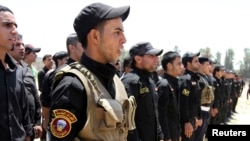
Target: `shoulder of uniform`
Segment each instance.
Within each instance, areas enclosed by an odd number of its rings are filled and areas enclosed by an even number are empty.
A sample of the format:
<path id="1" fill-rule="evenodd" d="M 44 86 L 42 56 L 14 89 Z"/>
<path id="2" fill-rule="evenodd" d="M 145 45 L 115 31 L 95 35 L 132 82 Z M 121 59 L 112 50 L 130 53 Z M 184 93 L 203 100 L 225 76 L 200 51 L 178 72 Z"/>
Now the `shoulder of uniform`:
<path id="1" fill-rule="evenodd" d="M 133 72 L 129 73 L 128 73 L 124 76 L 123 81 L 125 81 L 133 83 L 133 82 L 137 83 L 139 79 L 139 76 L 135 73 L 131 73 Z"/>
<path id="2" fill-rule="evenodd" d="M 157 84 L 157 87 L 163 87 L 161 86 L 165 87 L 163 86 L 168 86 L 169 84 L 168 80 L 166 79 L 161 79 L 157 82 L 156 86 Z"/>
<path id="3" fill-rule="evenodd" d="M 179 80 L 191 80 L 191 75 L 190 74 L 186 74 L 181 76 L 180 75 Z"/>

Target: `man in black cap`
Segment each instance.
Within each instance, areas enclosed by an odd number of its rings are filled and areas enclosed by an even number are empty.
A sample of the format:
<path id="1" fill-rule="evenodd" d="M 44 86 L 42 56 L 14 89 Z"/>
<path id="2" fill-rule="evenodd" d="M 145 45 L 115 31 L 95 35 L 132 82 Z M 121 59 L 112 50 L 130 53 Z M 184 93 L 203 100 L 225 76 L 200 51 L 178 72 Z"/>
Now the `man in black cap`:
<path id="1" fill-rule="evenodd" d="M 158 95 L 156 90 L 156 86 L 152 78 L 152 73 L 156 70 L 159 60 L 158 56 L 164 51 L 159 49 L 153 48 L 149 42 L 140 42 L 131 47 L 129 51 L 130 57 L 132 58 L 131 67 L 133 70 L 125 75 L 122 80 L 125 86 L 128 96 L 134 96 L 137 103 L 137 107 L 135 112 L 135 116 L 136 130 L 130 131 L 128 137 L 128 141 L 158 141 L 163 139 L 163 137 L 158 118 Z"/>
<path id="2" fill-rule="evenodd" d="M 51 109 L 50 116 L 49 131 L 51 140 L 63 140 L 72 141 L 76 136 L 81 140 L 126 141 L 129 127 L 133 117 L 128 115 L 128 97 L 122 82 L 116 74 L 116 68 L 109 62 L 116 62 L 121 54 L 126 39 L 124 33 L 123 22 L 128 17 L 130 8 L 129 6 L 115 8 L 105 4 L 99 3 L 92 3 L 81 10 L 79 14 L 75 19 L 74 26 L 78 39 L 81 43 L 84 49 L 84 52 L 79 63 L 77 62 L 70 64 L 59 71 L 56 75 L 52 90 Z"/>
<path id="3" fill-rule="evenodd" d="M 201 92 L 200 87 L 198 82 L 200 78 L 197 73 L 199 68 L 199 61 L 198 56 L 200 55 L 199 51 L 198 53 L 187 52 L 183 55 L 182 60 L 183 64 L 185 68 L 185 72 L 183 76 L 180 77 L 181 84 L 180 89 L 181 94 L 180 95 L 180 113 L 180 117 L 182 132 L 182 140 L 185 141 L 193 141 L 196 128 L 202 124 L 201 115 L 201 109 L 200 105 L 201 99 Z"/>
<path id="4" fill-rule="evenodd" d="M 214 97 L 215 95 L 214 101 L 212 105 L 211 115 L 210 124 L 220 124 L 222 121 L 222 114 L 224 109 L 223 108 L 225 96 L 224 87 L 223 83 L 222 78 L 224 71 L 224 67 L 220 65 L 215 65 L 215 67 L 213 71 L 213 75 L 216 81 L 215 81 L 213 85 L 214 87 Z M 212 112 L 215 111 L 215 113 Z"/>
<path id="5" fill-rule="evenodd" d="M 169 51 L 163 55 L 161 63 L 164 71 L 164 73 L 162 77 L 157 84 L 159 99 L 158 103 L 159 117 L 160 124 L 164 135 L 164 141 L 170 140 L 173 141 L 180 141 L 181 136 L 180 119 L 180 113 L 179 109 L 180 103 L 180 94 L 179 87 L 178 76 L 182 75 L 183 66 L 181 57 L 178 52 Z"/>
<path id="6" fill-rule="evenodd" d="M 202 125 L 196 128 L 195 134 L 194 141 L 202 141 L 206 133 L 208 124 L 210 119 L 210 115 L 211 107 L 213 103 L 214 99 L 214 92 L 213 87 L 209 82 L 208 74 L 210 73 L 210 62 L 208 57 L 199 57 L 199 63 L 200 63 L 198 71 L 200 78 L 198 82 L 201 90 L 201 111 Z"/>
<path id="7" fill-rule="evenodd" d="M 32 128 L 29 116 L 29 112 L 26 94 L 25 94 L 23 82 L 23 72 L 15 63 L 8 53 L 8 51 L 12 51 L 18 34 L 16 21 L 13 13 L 8 7 L 0 5 L 0 64 L 0 87 L 1 93 L 0 104 L 1 102 L 0 111 L 1 116 L 0 125 L 1 130 L 0 135 L 0 139 L 3 141 L 11 141 L 15 140 L 24 141 L 25 139 L 30 140 L 30 136 L 32 135 Z"/>
<path id="8" fill-rule="evenodd" d="M 24 58 L 23 60 L 25 64 L 26 62 L 26 65 L 30 68 L 31 68 L 33 74 L 36 82 L 37 82 L 37 77 L 38 73 L 37 69 L 32 66 L 32 62 L 33 63 L 36 61 L 37 55 L 36 53 L 40 52 L 41 48 L 36 48 L 32 45 L 30 44 L 26 44 L 24 45 L 25 49 L 25 53 Z"/>

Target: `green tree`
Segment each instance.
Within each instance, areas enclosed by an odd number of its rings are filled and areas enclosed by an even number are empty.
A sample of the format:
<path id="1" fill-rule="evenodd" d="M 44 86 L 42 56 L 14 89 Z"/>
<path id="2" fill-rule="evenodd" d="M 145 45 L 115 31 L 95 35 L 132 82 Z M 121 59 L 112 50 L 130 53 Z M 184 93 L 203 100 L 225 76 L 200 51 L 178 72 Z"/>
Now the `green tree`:
<path id="1" fill-rule="evenodd" d="M 208 47 L 204 48 L 201 48 L 200 51 L 200 56 L 204 57 L 213 58 L 213 56 L 211 52 L 211 49 Z"/>
<path id="2" fill-rule="evenodd" d="M 181 51 L 178 46 L 174 46 L 174 50 L 173 51 L 180 53 Z"/>
<path id="3" fill-rule="evenodd" d="M 234 70 L 233 64 L 234 58 L 234 52 L 232 48 L 228 49 L 226 51 L 224 64 L 225 68 L 230 70 Z"/>
<path id="4" fill-rule="evenodd" d="M 240 62 L 240 68 L 239 72 L 241 76 L 246 78 L 250 78 L 250 72 L 249 74 L 250 70 L 250 48 L 245 48 L 244 51 L 243 61 Z"/>
<path id="5" fill-rule="evenodd" d="M 215 57 L 216 55 L 215 61 L 219 64 L 221 64 L 221 58 L 222 54 L 220 52 L 216 52 L 216 53 Z"/>

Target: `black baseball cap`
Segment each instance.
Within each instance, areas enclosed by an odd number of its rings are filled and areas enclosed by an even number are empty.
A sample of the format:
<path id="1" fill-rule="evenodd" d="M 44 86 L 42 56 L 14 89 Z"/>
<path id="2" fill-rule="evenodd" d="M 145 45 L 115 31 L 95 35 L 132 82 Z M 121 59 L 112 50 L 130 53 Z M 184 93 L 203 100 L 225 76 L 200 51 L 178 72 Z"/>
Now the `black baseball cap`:
<path id="1" fill-rule="evenodd" d="M 214 72 L 216 69 L 216 71 L 225 70 L 225 67 L 219 64 L 216 64 L 214 68 Z"/>
<path id="2" fill-rule="evenodd" d="M 205 62 L 209 62 L 209 58 L 207 57 L 199 57 L 199 63 L 201 63 L 201 64 Z"/>
<path id="3" fill-rule="evenodd" d="M 122 21 L 125 21 L 129 14 L 130 8 L 130 6 L 126 6 L 120 7 L 115 8 L 105 4 L 101 3 L 93 3 L 89 5 L 82 9 L 75 19 L 73 25 L 76 33 L 80 42 L 87 36 L 90 30 L 94 28 L 102 21 L 106 19 L 111 19 L 119 17 L 121 17 Z"/>
<path id="4" fill-rule="evenodd" d="M 25 53 L 34 52 L 40 52 L 41 48 L 37 48 L 30 44 L 26 44 L 24 45 L 25 51 Z"/>
<path id="5" fill-rule="evenodd" d="M 200 52 L 197 53 L 187 52 L 183 55 L 183 58 L 192 58 L 196 56 L 198 57 L 200 54 Z"/>
<path id="6" fill-rule="evenodd" d="M 156 55 L 158 56 L 162 54 L 163 50 L 164 49 L 157 49 L 152 47 L 151 43 L 147 42 L 141 42 L 139 43 L 138 43 L 134 45 L 130 48 L 129 53 L 132 58 L 137 55 L 141 56 L 142 55 L 148 55 L 146 54 L 152 55 Z"/>

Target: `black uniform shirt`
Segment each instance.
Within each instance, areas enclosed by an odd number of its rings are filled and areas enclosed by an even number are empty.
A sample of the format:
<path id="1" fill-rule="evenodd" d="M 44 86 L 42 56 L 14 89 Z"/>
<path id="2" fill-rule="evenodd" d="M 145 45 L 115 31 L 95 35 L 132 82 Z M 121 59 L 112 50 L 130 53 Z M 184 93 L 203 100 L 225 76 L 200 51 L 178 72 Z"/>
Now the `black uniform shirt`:
<path id="1" fill-rule="evenodd" d="M 137 130 L 139 134 L 139 138 L 143 141 L 154 141 L 158 139 L 156 138 L 163 138 L 162 132 L 159 124 L 158 115 L 158 95 L 156 91 L 156 87 L 154 82 L 152 78 L 152 74 L 144 70 L 139 69 L 134 67 L 132 72 L 126 74 L 122 79 L 122 81 L 128 94 L 128 96 L 132 95 L 136 97 L 137 106 L 135 114 L 135 121 Z"/>
<path id="2" fill-rule="evenodd" d="M 159 97 L 158 106 L 159 115 L 160 125 L 161 125 L 164 136 L 164 140 L 172 139 L 173 140 L 178 140 L 180 136 L 180 132 L 179 105 L 179 99 L 180 97 L 179 92 L 179 88 L 178 79 L 166 73 L 164 73 L 163 79 L 159 80 L 159 82 L 157 84 Z"/>
<path id="3" fill-rule="evenodd" d="M 201 107 L 200 109 L 201 103 L 201 90 L 198 81 L 200 78 L 197 73 L 192 72 L 186 69 L 184 76 L 182 76 L 180 77 L 181 81 L 180 92 L 181 93 L 180 100 L 180 106 L 181 122 L 187 123 L 185 122 L 190 122 L 194 121 L 194 118 L 201 118 Z"/>

